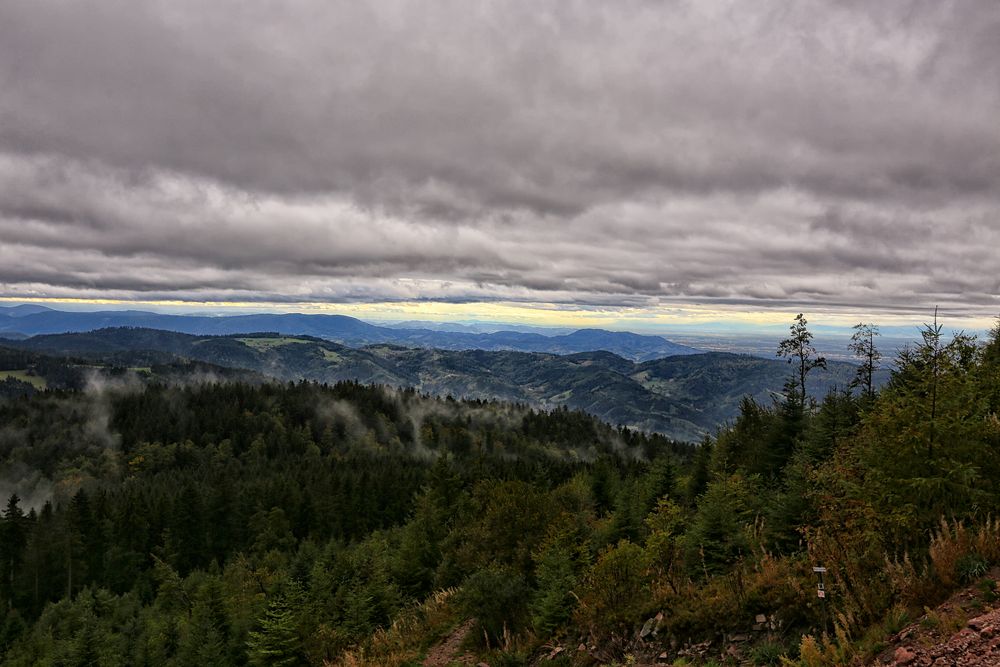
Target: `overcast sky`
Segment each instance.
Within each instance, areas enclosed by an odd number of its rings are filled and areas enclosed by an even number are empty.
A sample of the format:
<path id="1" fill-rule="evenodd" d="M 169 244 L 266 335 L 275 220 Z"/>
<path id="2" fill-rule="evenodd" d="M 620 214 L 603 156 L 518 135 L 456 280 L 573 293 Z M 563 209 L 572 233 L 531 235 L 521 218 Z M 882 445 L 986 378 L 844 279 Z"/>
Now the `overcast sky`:
<path id="1" fill-rule="evenodd" d="M 940 304 L 950 316 L 989 319 L 1000 313 L 1000 7 L 996 0 L 897 2 L 540 0 L 481 2 L 172 0 L 0 0 L 0 297 L 321 304 L 348 310 L 486 316 L 496 312 L 626 313 L 629 318 L 807 311 L 822 316 L 919 317 Z"/>

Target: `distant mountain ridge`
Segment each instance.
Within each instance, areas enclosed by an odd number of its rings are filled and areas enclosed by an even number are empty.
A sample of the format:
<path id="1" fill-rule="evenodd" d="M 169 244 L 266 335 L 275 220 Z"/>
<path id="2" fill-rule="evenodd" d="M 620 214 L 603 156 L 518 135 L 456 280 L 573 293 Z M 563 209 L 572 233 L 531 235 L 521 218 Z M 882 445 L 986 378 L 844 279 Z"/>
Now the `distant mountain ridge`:
<path id="1" fill-rule="evenodd" d="M 644 361 L 676 355 L 697 354 L 700 350 L 671 342 L 659 336 L 593 329 L 584 329 L 561 335 L 545 335 L 533 332 L 503 331 L 488 333 L 377 326 L 349 316 L 317 314 L 260 314 L 221 316 L 173 315 L 134 310 L 118 311 L 76 312 L 58 311 L 36 305 L 0 309 L 0 337 L 11 334 L 40 335 L 83 332 L 116 327 L 140 327 L 198 335 L 225 335 L 266 331 L 287 335 L 308 335 L 353 347 L 377 344 L 391 344 L 414 347 L 454 350 L 506 350 L 563 354 L 604 350 L 635 361 Z"/>
<path id="2" fill-rule="evenodd" d="M 436 331 L 449 331 L 480 334 L 485 333 L 494 333 L 500 331 L 512 331 L 524 333 L 535 333 L 546 336 L 554 336 L 572 333 L 576 329 L 564 327 L 548 327 L 489 322 L 444 322 L 413 320 L 386 322 L 379 325 L 397 329 L 428 329 Z"/>
<path id="3" fill-rule="evenodd" d="M 53 310 L 44 306 L 29 304 L 23 304 L 15 306 L 0 306 L 0 317 L 5 315 L 11 317 L 20 317 L 49 311 Z"/>
<path id="4" fill-rule="evenodd" d="M 128 367 L 143 367 L 189 360 L 246 370 L 283 380 L 306 379 L 321 382 L 347 380 L 415 388 L 429 394 L 520 402 L 547 409 L 564 406 L 585 411 L 609 422 L 662 433 L 679 440 L 696 441 L 736 416 L 740 401 L 746 394 L 767 405 L 779 394 L 790 370 L 784 361 L 718 352 L 667 357 L 638 363 L 603 350 L 564 355 L 536 352 L 407 348 L 385 342 L 357 349 L 315 337 L 266 333 L 220 336 L 203 336 L 158 330 L 117 328 L 84 333 L 44 335 L 20 341 L 3 341 L 0 345 L 39 352 L 100 360 Z M 810 375 L 810 392 L 819 399 L 834 386 L 847 386 L 856 371 L 851 364 L 830 361 L 828 370 L 818 369 Z"/>

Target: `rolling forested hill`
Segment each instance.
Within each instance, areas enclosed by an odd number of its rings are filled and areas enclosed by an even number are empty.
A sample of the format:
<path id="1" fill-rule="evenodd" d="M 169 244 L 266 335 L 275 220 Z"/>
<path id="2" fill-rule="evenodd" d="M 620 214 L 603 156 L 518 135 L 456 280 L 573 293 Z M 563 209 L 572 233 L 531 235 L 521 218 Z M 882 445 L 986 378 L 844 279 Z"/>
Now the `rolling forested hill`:
<path id="1" fill-rule="evenodd" d="M 184 383 L 211 381 L 239 381 L 258 384 L 267 380 L 265 376 L 246 369 L 227 367 L 191 359 L 161 354 L 147 355 L 137 363 L 112 355 L 89 355 L 85 357 L 70 355 L 55 356 L 24 349 L 15 349 L 0 346 L 0 398 L 26 397 L 47 390 L 80 390 L 109 383 L 140 385 L 149 382 Z"/>
<path id="2" fill-rule="evenodd" d="M 116 328 L 84 333 L 47 335 L 7 344 L 21 349 L 92 358 L 129 367 L 145 367 L 182 358 L 251 371 L 283 380 L 307 379 L 320 382 L 355 381 L 410 388 L 436 395 L 523 402 L 542 408 L 564 406 L 585 411 L 611 423 L 664 433 L 678 439 L 696 441 L 737 415 L 740 402 L 745 395 L 768 405 L 779 396 L 790 370 L 785 362 L 723 352 L 676 356 L 636 363 L 608 352 L 588 352 L 561 356 L 553 354 L 478 350 L 451 351 L 379 345 L 356 349 L 313 337 L 254 334 L 227 336 L 199 336 L 147 329 Z M 810 378 L 809 393 L 819 399 L 835 386 L 848 387 L 856 368 L 848 363 L 831 362 L 828 369 L 817 369 Z"/>
<path id="3" fill-rule="evenodd" d="M 354 383 L 233 382 L 195 370 L 186 381 L 162 376 L 151 365 L 146 383 L 91 381 L 81 391 L 65 388 L 0 398 L 0 492 L 7 497 L 0 521 L 0 665 L 324 665 L 373 667 L 462 664 L 568 666 L 620 664 L 839 666 L 861 664 L 882 653 L 920 613 L 922 626 L 950 634 L 1000 601 L 993 572 L 1000 562 L 1000 352 L 1000 326 L 984 344 L 964 335 L 945 343 L 933 329 L 901 356 L 888 384 L 870 395 L 833 391 L 815 403 L 792 390 L 775 405 L 742 399 L 734 422 L 697 446 L 609 425 L 577 410 L 538 411 L 521 404 L 430 397 L 414 391 Z M 661 393 L 679 392 L 701 368 L 696 358 L 636 365 L 616 357 L 587 355 L 564 364 L 660 383 Z M 186 339 L 167 336 L 176 352 L 212 345 L 249 359 L 313 359 L 310 345 L 273 336 Z M 169 355 L 124 349 L 129 332 L 99 332 L 105 355 Z M 694 383 L 706 396 L 733 379 L 739 358 Z M 5 354 L 9 364 L 26 363 L 43 378 L 54 358 L 16 349 Z M 58 362 L 105 378 L 123 366 L 102 366 L 96 354 Z M 962 588 L 967 602 L 945 615 L 930 610 Z M 375 366 L 402 350 L 363 350 Z M 162 331 L 135 335 L 167 346 Z M 319 347 L 319 355 L 349 354 L 349 350 Z M 825 567 L 821 590 L 813 567 Z"/>

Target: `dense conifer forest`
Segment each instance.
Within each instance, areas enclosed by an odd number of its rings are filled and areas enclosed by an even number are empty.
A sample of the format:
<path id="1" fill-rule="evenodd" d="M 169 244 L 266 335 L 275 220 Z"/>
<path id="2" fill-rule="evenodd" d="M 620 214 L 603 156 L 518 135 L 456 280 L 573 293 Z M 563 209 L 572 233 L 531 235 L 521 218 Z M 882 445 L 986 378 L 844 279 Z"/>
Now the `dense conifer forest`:
<path id="1" fill-rule="evenodd" d="M 367 385 L 220 381 L 218 376 L 137 384 L 102 374 L 102 381 L 15 392 L 0 400 L 0 483 L 8 495 L 0 526 L 0 652 L 8 665 L 415 665 L 457 628 L 466 628 L 461 649 L 490 665 L 661 663 L 839 665 L 873 655 L 892 631 L 960 585 L 977 584 L 996 600 L 989 569 L 1000 562 L 1000 385 L 1000 326 L 982 343 L 962 334 L 945 341 L 936 325 L 925 328 L 922 344 L 900 353 L 888 384 L 876 392 L 863 364 L 855 387 L 837 389 L 818 402 L 808 399 L 809 370 L 818 366 L 803 318 L 781 349 L 794 362 L 783 398 L 770 405 L 745 398 L 736 421 L 696 446 L 605 424 L 578 411 L 541 412 L 516 404 L 427 397 L 416 392 Z M 825 566 L 825 598 L 817 597 L 816 566 Z"/>
<path id="2" fill-rule="evenodd" d="M 0 667 L 1000 667 L 1000 313 L 1000 0 L 571 0 L 86 0 L 0 0 Z"/>
<path id="3" fill-rule="evenodd" d="M 417 389 L 429 394 L 475 399 L 497 399 L 549 410 L 562 407 L 582 410 L 612 424 L 667 434 L 675 439 L 696 442 L 736 416 L 741 399 L 747 395 L 768 403 L 780 392 L 789 369 L 780 359 L 718 352 L 664 357 L 638 364 L 607 351 L 599 345 L 590 351 L 566 355 L 472 349 L 454 351 L 412 348 L 383 344 L 353 348 L 320 338 L 264 332 L 218 336 L 197 336 L 153 329 L 107 328 L 89 332 L 42 335 L 19 341 L 3 341 L 1 345 L 37 354 L 84 358 L 83 364 L 102 364 L 113 369 L 136 369 L 140 375 L 160 377 L 172 366 L 198 364 L 227 368 L 228 378 L 240 368 L 244 373 L 284 381 L 309 380 L 322 383 L 349 381 Z M 849 385 L 856 366 L 842 360 L 811 369 L 808 396 L 819 400 L 833 387 Z M 873 373 L 872 382 L 881 387 L 888 375 L 881 368 Z M 11 369 L 24 369 L 24 361 Z"/>

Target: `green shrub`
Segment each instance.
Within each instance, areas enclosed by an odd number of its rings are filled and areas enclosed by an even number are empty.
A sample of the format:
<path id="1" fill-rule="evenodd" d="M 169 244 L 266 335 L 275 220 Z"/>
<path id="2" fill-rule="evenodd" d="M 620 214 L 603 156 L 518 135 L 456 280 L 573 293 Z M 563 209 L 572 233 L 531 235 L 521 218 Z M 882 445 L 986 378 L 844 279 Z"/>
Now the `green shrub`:
<path id="1" fill-rule="evenodd" d="M 648 599 L 645 556 L 642 548 L 627 541 L 621 541 L 616 546 L 605 549 L 586 574 L 580 593 L 580 620 L 593 630 L 605 631 L 634 623 L 643 610 L 638 606 Z"/>
<path id="2" fill-rule="evenodd" d="M 498 645 L 502 640 L 505 629 L 512 633 L 520 629 L 526 616 L 528 590 L 523 575 L 510 569 L 491 566 L 472 575 L 466 580 L 458 596 L 458 604 L 463 613 L 468 617 L 477 619 L 479 626 L 478 636 L 486 635 L 491 645 Z"/>
<path id="3" fill-rule="evenodd" d="M 960 558 L 956 564 L 956 573 L 960 581 L 964 583 L 968 583 L 980 579 L 988 572 L 989 566 L 988 562 L 978 553 L 973 552 L 967 554 Z"/>
<path id="4" fill-rule="evenodd" d="M 750 653 L 750 659 L 754 665 L 763 666 L 781 665 L 781 658 L 786 652 L 785 648 L 780 644 L 775 642 L 764 642 L 755 646 Z"/>
<path id="5" fill-rule="evenodd" d="M 536 557 L 536 568 L 537 590 L 531 602 L 532 626 L 542 636 L 547 636 L 569 619 L 574 603 L 571 593 L 576 581 L 572 556 L 568 548 L 556 545 L 546 549 Z"/>
<path id="6" fill-rule="evenodd" d="M 988 578 L 980 581 L 977 585 L 977 587 L 984 601 L 988 603 L 993 603 L 1000 599 L 1000 596 L 997 591 L 997 581 Z"/>

